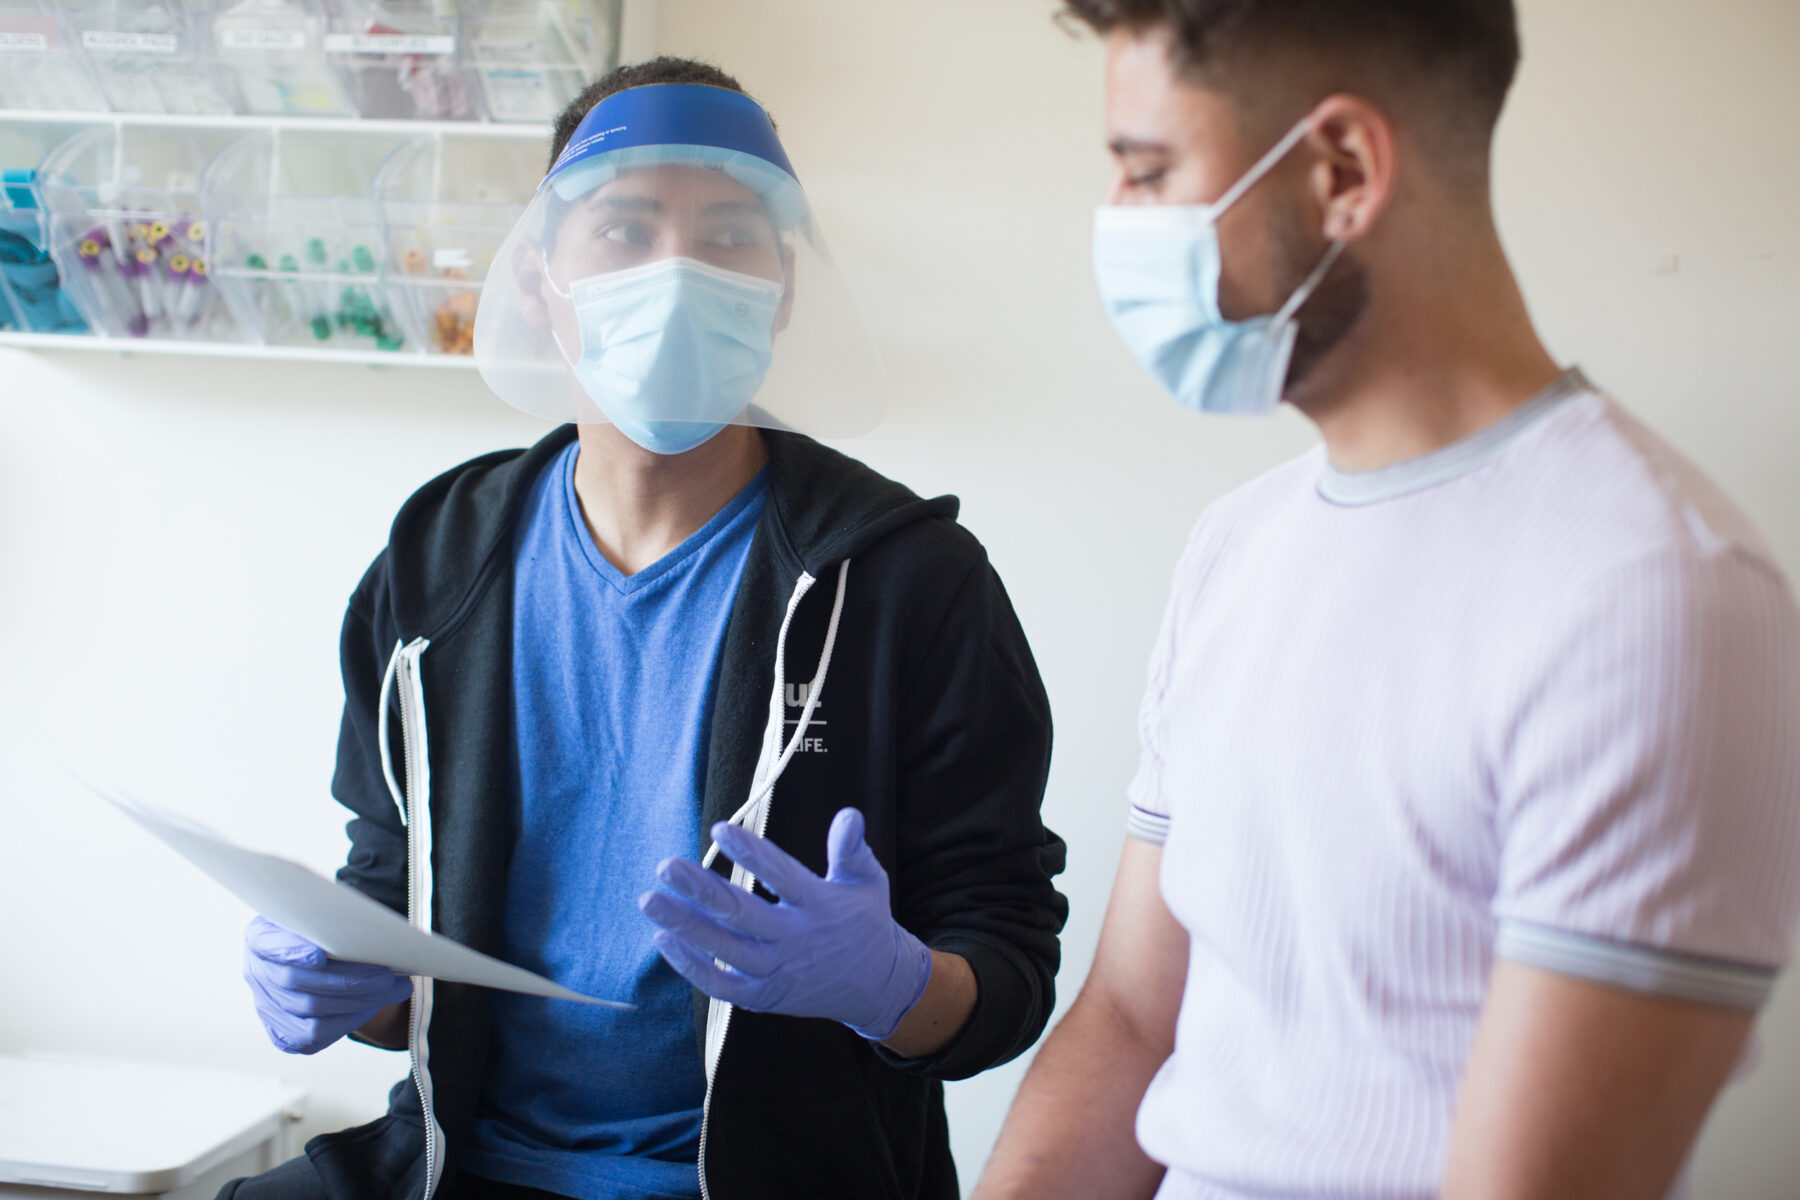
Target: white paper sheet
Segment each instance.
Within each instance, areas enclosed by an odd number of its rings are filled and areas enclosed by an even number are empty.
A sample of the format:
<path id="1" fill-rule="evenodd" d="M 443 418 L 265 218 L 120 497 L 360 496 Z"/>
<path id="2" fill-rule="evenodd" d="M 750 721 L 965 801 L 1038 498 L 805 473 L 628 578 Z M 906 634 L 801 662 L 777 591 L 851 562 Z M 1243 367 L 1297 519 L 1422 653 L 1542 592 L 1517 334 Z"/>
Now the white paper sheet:
<path id="1" fill-rule="evenodd" d="M 532 972 L 487 956 L 444 936 L 417 929 L 392 910 L 352 888 L 321 876 L 299 863 L 239 847 L 218 834 L 183 817 L 88 782 L 91 790 L 232 892 L 262 916 L 325 949 L 333 958 L 382 965 L 402 975 L 415 975 L 533 995 L 629 1009 L 636 1006 L 580 994 Z"/>

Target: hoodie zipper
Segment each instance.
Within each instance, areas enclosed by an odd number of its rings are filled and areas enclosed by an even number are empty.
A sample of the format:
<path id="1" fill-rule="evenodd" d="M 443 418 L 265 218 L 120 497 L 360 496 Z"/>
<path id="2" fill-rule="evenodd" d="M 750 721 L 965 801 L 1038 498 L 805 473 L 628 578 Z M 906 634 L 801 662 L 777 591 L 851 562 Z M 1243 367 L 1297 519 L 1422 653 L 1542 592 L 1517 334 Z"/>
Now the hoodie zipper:
<path id="1" fill-rule="evenodd" d="M 395 649 L 395 671 L 400 711 L 403 794 L 402 816 L 408 831 L 407 909 L 409 922 L 429 933 L 432 912 L 430 781 L 420 657 L 430 643 L 422 637 Z M 432 979 L 415 975 L 408 1036 L 414 1086 L 420 1099 L 426 1147 L 426 1175 L 422 1200 L 430 1200 L 439 1183 L 442 1167 L 442 1131 L 435 1118 L 429 1067 L 428 1031 L 433 999 Z M 385 686 L 381 704 L 386 708 Z"/>
<path id="2" fill-rule="evenodd" d="M 739 822 L 752 804 L 757 806 L 756 835 L 766 837 L 772 811 L 774 786 L 804 735 L 825 684 L 846 596 L 849 565 L 847 558 L 839 564 L 836 592 L 818 668 L 808 690 L 808 697 L 791 743 L 784 750 L 785 724 L 785 660 L 787 635 L 801 601 L 817 580 L 804 571 L 797 582 L 776 641 L 774 679 L 770 710 L 749 801 L 731 819 Z M 698 1178 L 702 1200 L 711 1200 L 705 1164 L 714 1084 L 735 1007 L 710 998 L 705 1067 L 706 1081 L 697 1159 Z M 740 864 L 733 863 L 732 884 L 754 890 L 755 880 Z M 703 865 L 710 867 L 717 850 L 716 844 L 703 858 Z M 718 1012 L 718 1035 L 715 1043 L 712 1034 L 713 1013 Z"/>

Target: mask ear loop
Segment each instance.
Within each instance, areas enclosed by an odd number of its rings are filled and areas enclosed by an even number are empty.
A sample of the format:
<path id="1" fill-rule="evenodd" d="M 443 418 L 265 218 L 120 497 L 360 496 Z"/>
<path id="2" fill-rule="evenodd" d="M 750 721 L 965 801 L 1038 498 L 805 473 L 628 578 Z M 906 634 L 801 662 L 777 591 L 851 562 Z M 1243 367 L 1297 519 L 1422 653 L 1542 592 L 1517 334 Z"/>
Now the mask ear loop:
<path id="1" fill-rule="evenodd" d="M 540 248 L 540 262 L 542 270 L 542 277 L 553 293 L 566 300 L 573 306 L 574 302 L 571 292 L 563 290 L 555 281 L 548 264 L 546 251 Z M 550 329 L 553 340 L 566 363 L 571 366 L 575 365 L 579 356 L 571 356 L 561 340 L 560 335 L 552 322 Z"/>
<path id="2" fill-rule="evenodd" d="M 1293 319 L 1301 307 L 1309 300 L 1340 256 L 1347 245 L 1346 241 L 1340 239 L 1333 241 L 1320 262 L 1272 319 L 1271 325 L 1277 328 Z"/>
<path id="3" fill-rule="evenodd" d="M 1310 112 L 1254 164 L 1224 195 L 1207 207 L 1210 217 L 1215 221 L 1239 200 L 1280 162 L 1312 130 L 1312 114 Z"/>
<path id="4" fill-rule="evenodd" d="M 540 262 L 544 279 L 550 288 L 556 295 L 569 301 L 573 305 L 573 298 L 571 292 L 565 290 L 556 284 L 547 260 L 547 252 L 540 248 Z"/>

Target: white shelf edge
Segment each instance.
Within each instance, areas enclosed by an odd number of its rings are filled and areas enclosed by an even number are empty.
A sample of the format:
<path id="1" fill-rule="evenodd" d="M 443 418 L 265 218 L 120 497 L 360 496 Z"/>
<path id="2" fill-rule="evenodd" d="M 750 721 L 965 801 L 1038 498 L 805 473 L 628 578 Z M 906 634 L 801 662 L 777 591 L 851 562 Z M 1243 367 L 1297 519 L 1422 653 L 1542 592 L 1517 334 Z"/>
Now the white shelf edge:
<path id="1" fill-rule="evenodd" d="M 421 367 L 435 369 L 471 369 L 475 365 L 472 357 L 373 350 L 352 350 L 206 342 L 189 342 L 166 339 L 132 339 L 90 335 L 45 334 L 0 331 L 0 348 L 114 353 L 123 356 L 142 354 L 175 357 L 216 358 L 313 363 L 329 363 L 389 367 Z"/>
<path id="2" fill-rule="evenodd" d="M 522 140 L 549 140 L 552 130 L 546 125 L 480 121 L 448 121 L 242 115 L 202 116 L 177 114 L 121 113 L 0 109 L 0 124 L 66 124 L 169 128 L 195 128 L 237 130 L 254 129 L 399 135 L 437 134 Z"/>

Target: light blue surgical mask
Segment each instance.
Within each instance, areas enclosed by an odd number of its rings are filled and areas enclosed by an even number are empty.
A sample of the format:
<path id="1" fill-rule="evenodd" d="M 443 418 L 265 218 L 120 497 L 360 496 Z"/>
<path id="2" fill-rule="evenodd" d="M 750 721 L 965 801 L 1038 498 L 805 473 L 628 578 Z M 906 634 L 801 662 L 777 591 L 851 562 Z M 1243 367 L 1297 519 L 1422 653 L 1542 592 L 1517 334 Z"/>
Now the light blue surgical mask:
<path id="1" fill-rule="evenodd" d="M 1320 263 L 1276 314 L 1237 322 L 1226 320 L 1220 310 L 1221 251 L 1217 231 L 1217 220 L 1304 138 L 1311 126 L 1310 116 L 1294 128 L 1216 202 L 1201 206 L 1102 206 L 1096 212 L 1093 249 L 1096 278 L 1110 320 L 1137 361 L 1184 407 L 1207 413 L 1263 415 L 1274 411 L 1282 396 L 1298 330 L 1295 316 L 1339 257 L 1345 243 L 1334 241 Z"/>
<path id="2" fill-rule="evenodd" d="M 690 258 L 670 256 L 630 269 L 579 278 L 564 293 L 544 270 L 552 290 L 570 300 L 581 335 L 580 354 L 567 356 L 579 383 L 601 412 L 634 442 L 658 455 L 685 453 L 711 439 L 746 408 L 761 385 L 772 359 L 773 327 L 784 289 L 780 283 L 715 267 Z"/>

